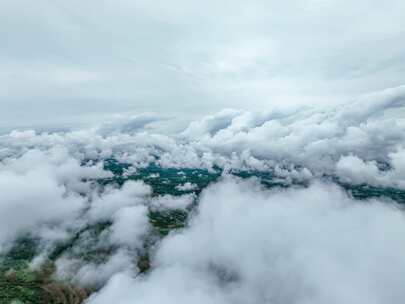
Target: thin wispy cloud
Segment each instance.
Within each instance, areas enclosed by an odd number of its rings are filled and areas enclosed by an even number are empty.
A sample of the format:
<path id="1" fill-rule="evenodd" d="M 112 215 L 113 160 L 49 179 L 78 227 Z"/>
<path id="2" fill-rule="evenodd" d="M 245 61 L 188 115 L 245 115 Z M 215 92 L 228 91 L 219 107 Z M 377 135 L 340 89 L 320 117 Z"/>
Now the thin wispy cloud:
<path id="1" fill-rule="evenodd" d="M 111 112 L 144 111 L 174 112 L 191 115 L 196 111 L 206 113 L 231 107 L 246 109 L 252 104 L 258 109 L 291 104 L 330 104 L 349 101 L 363 94 L 401 85 L 404 74 L 403 40 L 404 36 L 403 1 L 358 1 L 354 3 L 344 3 L 337 1 L 260 1 L 221 3 L 210 1 L 198 4 L 185 1 L 168 2 L 121 1 L 36 1 L 34 5 L 29 1 L 2 1 L 0 22 L 3 44 L 0 54 L 2 87 L 0 93 L 2 127 L 46 125 L 43 118 L 52 126 L 63 120 L 66 125 L 71 125 L 74 118 L 84 124 L 90 113 L 100 115 Z M 35 113 L 35 117 L 27 117 L 26 112 Z"/>

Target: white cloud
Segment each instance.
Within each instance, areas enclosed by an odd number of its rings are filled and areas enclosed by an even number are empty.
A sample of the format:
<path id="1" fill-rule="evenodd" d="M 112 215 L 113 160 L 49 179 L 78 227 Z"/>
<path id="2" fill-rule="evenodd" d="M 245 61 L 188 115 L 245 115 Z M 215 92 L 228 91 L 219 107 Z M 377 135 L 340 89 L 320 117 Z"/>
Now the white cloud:
<path id="1" fill-rule="evenodd" d="M 389 155 L 391 168 L 384 170 L 380 170 L 376 161 L 364 161 L 356 156 L 353 155 L 342 157 L 336 165 L 336 173 L 342 181 L 351 184 L 367 184 L 375 186 L 392 187 L 403 189 L 405 189 L 405 168 L 404 166 L 405 152 L 404 148 L 390 154 Z"/>
<path id="2" fill-rule="evenodd" d="M 195 184 L 188 182 L 183 183 L 185 184 L 177 185 L 176 188 L 177 190 L 182 191 L 188 191 L 197 189 L 198 186 Z"/>
<path id="3" fill-rule="evenodd" d="M 336 107 L 311 107 L 263 112 L 228 110 L 217 113 L 192 122 L 180 135 L 171 135 L 164 132 L 164 126 L 152 127 L 148 122 L 158 117 L 146 115 L 139 115 L 128 121 L 126 117 L 109 125 L 105 134 L 100 127 L 91 129 L 61 133 L 37 133 L 30 131 L 15 131 L 0 137 L 0 154 L 5 156 L 23 153 L 34 146 L 49 149 L 57 145 L 65 147 L 70 154 L 78 159 L 104 159 L 113 157 L 120 161 L 130 163 L 134 169 L 144 167 L 153 162 L 163 167 L 190 168 L 205 168 L 210 170 L 216 165 L 226 170 L 242 168 L 261 171 L 272 170 L 279 178 L 305 180 L 313 176 L 330 175 L 336 173 L 336 165 L 341 158 L 352 154 L 365 162 L 379 161 L 394 165 L 392 156 L 400 146 L 405 146 L 405 121 L 403 117 L 405 92 L 402 86 L 359 97 L 355 102 Z M 121 133 L 126 128 L 129 132 Z M 175 119 L 172 124 L 177 125 Z"/>
<path id="4" fill-rule="evenodd" d="M 143 243 L 143 239 L 146 235 L 149 227 L 148 210 L 146 206 L 133 206 L 131 207 L 126 207 L 122 208 L 117 212 L 113 216 L 113 223 L 110 229 L 111 229 L 110 241 L 114 244 L 117 244 L 123 246 L 127 246 L 131 248 L 141 248 Z"/>
<path id="5" fill-rule="evenodd" d="M 135 206 L 142 204 L 147 196 L 151 195 L 151 188 L 142 182 L 134 181 L 128 181 L 120 188 L 107 188 L 99 197 L 95 197 L 91 203 L 91 207 L 88 213 L 89 219 L 96 222 L 102 220 L 108 220 L 123 208 Z"/>
<path id="6" fill-rule="evenodd" d="M 106 262 L 98 264 L 89 262 L 85 263 L 79 259 L 74 260 L 63 257 L 57 260 L 56 264 L 57 268 L 57 278 L 64 280 L 71 280 L 76 283 L 81 285 L 93 287 L 101 286 L 107 282 L 111 277 L 120 272 L 132 271 L 136 272 L 136 268 L 133 263 L 135 260 L 133 255 L 123 250 L 120 250 L 112 255 Z"/>
<path id="7" fill-rule="evenodd" d="M 108 303 L 113 299 L 117 304 L 138 301 L 144 303 L 246 303 L 367 303 L 401 303 L 405 295 L 402 286 L 402 279 L 405 274 L 405 260 L 402 255 L 404 238 L 398 231 L 405 229 L 405 221 L 402 211 L 377 201 L 355 202 L 334 185 L 315 184 L 306 189 L 293 189 L 282 191 L 263 191 L 250 182 L 242 182 L 227 178 L 205 191 L 200 202 L 198 215 L 194 218 L 190 228 L 164 239 L 154 259 L 151 273 L 141 278 L 126 273 L 116 274 L 102 290 L 91 297 L 89 303 L 94 304 Z"/>
<path id="8" fill-rule="evenodd" d="M 187 194 L 179 196 L 166 195 L 160 196 L 153 198 L 150 202 L 150 204 L 152 208 L 157 210 L 178 209 L 185 209 L 192 204 L 195 197 L 193 194 Z M 186 189 L 189 190 L 193 190 L 191 189 Z"/>
<path id="9" fill-rule="evenodd" d="M 0 248 L 19 234 L 28 232 L 40 234 L 50 240 L 63 238 L 67 235 L 62 231 L 71 225 L 84 209 L 86 205 L 86 199 L 78 195 L 82 192 L 86 193 L 90 191 L 89 184 L 82 179 L 110 176 L 98 166 L 89 167 L 81 166 L 79 162 L 67 155 L 66 151 L 60 147 L 44 152 L 37 150 L 31 150 L 18 158 L 6 158 L 0 165 L 0 187 L 1 191 L 0 210 Z M 47 226 L 52 227 L 52 232 Z"/>

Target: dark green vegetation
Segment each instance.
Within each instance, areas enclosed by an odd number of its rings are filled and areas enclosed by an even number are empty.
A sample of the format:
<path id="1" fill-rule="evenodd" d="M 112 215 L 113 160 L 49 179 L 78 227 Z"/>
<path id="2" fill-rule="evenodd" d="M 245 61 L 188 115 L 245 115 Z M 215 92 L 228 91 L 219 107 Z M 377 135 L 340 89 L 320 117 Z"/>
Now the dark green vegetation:
<path id="1" fill-rule="evenodd" d="M 80 304 L 87 298 L 89 291 L 83 288 L 64 282 L 53 282 L 52 275 L 54 272 L 54 263 L 50 260 L 44 263 L 40 270 L 30 270 L 28 263 L 37 254 L 38 244 L 37 240 L 28 236 L 24 236 L 16 241 L 7 254 L 1 257 L 0 262 L 0 303 L 30 303 L 34 304 L 38 303 L 57 303 Z"/>
<path id="2" fill-rule="evenodd" d="M 0 256 L 0 304 L 7 304 L 19 299 L 20 303 L 42 304 L 55 303 L 80 304 L 92 291 L 73 285 L 68 282 L 55 281 L 53 277 L 54 269 L 54 262 L 63 255 L 74 257 L 89 263 L 102 263 L 118 249 L 111 246 L 98 247 L 89 240 L 94 240 L 112 224 L 108 221 L 81 228 L 77 231 L 72 231 L 72 237 L 67 241 L 59 244 L 49 253 L 48 260 L 40 270 L 34 271 L 28 267 L 29 263 L 41 250 L 39 240 L 29 235 L 21 236 L 6 253 Z M 174 230 L 184 228 L 187 224 L 189 215 L 198 203 L 198 194 L 211 183 L 216 181 L 222 176 L 222 171 L 219 167 L 210 170 L 187 168 L 162 168 L 152 164 L 147 167 L 131 170 L 129 165 L 120 163 L 112 159 L 105 160 L 105 169 L 113 173 L 114 177 L 96 181 L 100 186 L 112 185 L 121 186 L 126 180 L 141 180 L 151 186 L 154 196 L 168 194 L 177 196 L 187 193 L 195 193 L 195 203 L 187 210 L 159 210 L 149 209 L 149 220 L 153 228 L 149 238 L 145 241 L 143 250 L 137 253 L 139 257 L 138 266 L 141 272 L 147 272 L 149 268 L 149 250 L 158 240 Z M 387 198 L 398 203 L 405 203 L 405 191 L 391 188 L 380 188 L 367 185 L 354 185 L 341 184 L 355 199 L 382 198 Z M 290 184 L 274 178 L 272 172 L 235 171 L 230 173 L 243 179 L 254 177 L 259 179 L 265 188 L 286 187 Z M 186 181 L 197 186 L 191 190 L 182 190 L 176 187 L 185 183 Z M 306 187 L 305 183 L 292 180 L 293 184 L 300 187 Z M 76 250 L 75 247 L 80 247 L 80 251 Z"/>
<path id="3" fill-rule="evenodd" d="M 144 168 L 139 168 L 134 172 L 132 174 L 129 165 L 120 163 L 112 159 L 105 161 L 105 162 L 104 168 L 114 174 L 113 178 L 106 179 L 99 181 L 102 184 L 107 184 L 114 183 L 121 185 L 128 180 L 141 180 L 152 187 L 154 195 L 161 195 L 166 194 L 175 195 L 179 195 L 192 191 L 180 191 L 175 187 L 186 182 L 189 182 L 198 185 L 197 189 L 193 190 L 192 192 L 198 193 L 212 182 L 215 182 L 221 176 L 222 172 L 218 167 L 211 171 L 200 169 L 186 168 L 182 169 L 176 168 L 162 168 L 152 164 Z"/>
<path id="4" fill-rule="evenodd" d="M 353 197 L 357 199 L 363 199 L 376 198 L 389 199 L 393 201 L 401 204 L 405 204 L 405 191 L 393 188 L 386 188 L 376 187 L 368 185 L 359 185 L 355 186 L 346 184 L 342 186 L 350 192 Z"/>

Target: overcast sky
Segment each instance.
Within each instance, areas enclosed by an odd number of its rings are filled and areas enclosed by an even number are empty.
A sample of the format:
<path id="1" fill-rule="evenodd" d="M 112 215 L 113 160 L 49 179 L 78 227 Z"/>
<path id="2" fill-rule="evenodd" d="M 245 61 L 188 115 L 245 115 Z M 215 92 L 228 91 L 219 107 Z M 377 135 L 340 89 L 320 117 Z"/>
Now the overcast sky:
<path id="1" fill-rule="evenodd" d="M 227 108 L 260 110 L 276 106 L 333 104 L 354 99 L 359 95 L 405 84 L 405 0 L 374 1 L 300 0 L 203 1 L 177 0 L 172 1 L 120 0 L 2 0 L 0 4 L 0 82 L 0 128 L 43 126 L 63 126 L 103 119 L 114 113 L 129 112 L 133 113 L 156 112 L 194 116 Z"/>

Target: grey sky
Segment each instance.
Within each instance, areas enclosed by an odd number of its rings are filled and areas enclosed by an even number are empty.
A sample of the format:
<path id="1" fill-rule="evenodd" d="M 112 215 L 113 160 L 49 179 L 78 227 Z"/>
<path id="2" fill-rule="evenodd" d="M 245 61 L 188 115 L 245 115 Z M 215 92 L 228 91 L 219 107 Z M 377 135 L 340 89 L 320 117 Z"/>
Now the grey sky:
<path id="1" fill-rule="evenodd" d="M 226 108 L 241 108 L 255 110 L 294 104 L 326 104 L 350 100 L 362 94 L 404 84 L 405 66 L 405 2 L 400 0 L 376 1 L 372 0 L 346 1 L 329 0 L 251 1 L 201 1 L 87 0 L 36 0 L 2 0 L 0 6 L 0 105 L 0 128 L 43 126 L 64 126 L 100 120 L 119 112 L 155 112 L 197 115 Z"/>

